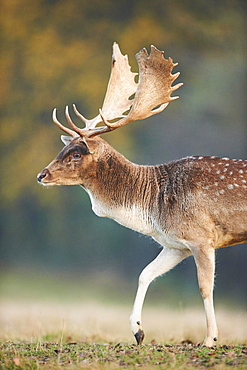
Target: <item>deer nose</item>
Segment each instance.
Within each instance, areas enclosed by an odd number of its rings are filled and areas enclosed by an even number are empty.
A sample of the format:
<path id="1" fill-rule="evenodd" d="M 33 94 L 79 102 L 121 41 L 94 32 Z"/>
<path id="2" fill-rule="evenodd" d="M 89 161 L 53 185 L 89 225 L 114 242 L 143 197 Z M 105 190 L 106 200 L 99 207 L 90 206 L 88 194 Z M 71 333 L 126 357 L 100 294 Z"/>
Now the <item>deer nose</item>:
<path id="1" fill-rule="evenodd" d="M 42 182 L 43 179 L 47 176 L 48 172 L 48 170 L 46 169 L 42 170 L 37 176 L 37 180 L 38 182 Z"/>

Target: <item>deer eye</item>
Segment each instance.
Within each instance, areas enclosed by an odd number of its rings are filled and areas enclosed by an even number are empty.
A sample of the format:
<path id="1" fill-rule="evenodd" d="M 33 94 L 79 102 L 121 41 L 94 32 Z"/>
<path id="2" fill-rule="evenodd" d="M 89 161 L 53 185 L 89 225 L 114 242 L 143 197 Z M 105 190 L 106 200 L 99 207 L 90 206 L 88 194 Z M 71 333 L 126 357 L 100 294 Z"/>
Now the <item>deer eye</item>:
<path id="1" fill-rule="evenodd" d="M 75 153 L 74 153 L 72 158 L 74 159 L 78 159 L 81 158 L 81 154 L 77 152 Z"/>

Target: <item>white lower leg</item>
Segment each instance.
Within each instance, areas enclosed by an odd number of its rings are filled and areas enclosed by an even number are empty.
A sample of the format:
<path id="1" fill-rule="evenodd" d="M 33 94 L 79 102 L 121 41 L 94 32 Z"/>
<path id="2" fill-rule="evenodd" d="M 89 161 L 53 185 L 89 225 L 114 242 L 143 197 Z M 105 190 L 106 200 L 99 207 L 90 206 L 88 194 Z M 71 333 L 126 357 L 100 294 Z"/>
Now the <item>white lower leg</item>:
<path id="1" fill-rule="evenodd" d="M 205 339 L 204 344 L 205 346 L 210 347 L 214 345 L 218 338 L 218 332 L 215 315 L 213 303 L 213 297 L 208 298 L 204 299 L 204 304 L 206 316 L 207 328 L 207 335 Z"/>
<path id="2" fill-rule="evenodd" d="M 130 318 L 130 324 L 132 332 L 134 335 L 138 344 L 142 344 L 140 343 L 142 342 L 144 337 L 144 333 L 142 329 L 142 320 L 141 316 L 142 312 L 142 308 L 147 290 L 150 283 L 151 282 L 147 282 L 143 281 L 141 274 L 139 279 L 139 283 L 137 293 L 136 295 L 134 304 Z"/>

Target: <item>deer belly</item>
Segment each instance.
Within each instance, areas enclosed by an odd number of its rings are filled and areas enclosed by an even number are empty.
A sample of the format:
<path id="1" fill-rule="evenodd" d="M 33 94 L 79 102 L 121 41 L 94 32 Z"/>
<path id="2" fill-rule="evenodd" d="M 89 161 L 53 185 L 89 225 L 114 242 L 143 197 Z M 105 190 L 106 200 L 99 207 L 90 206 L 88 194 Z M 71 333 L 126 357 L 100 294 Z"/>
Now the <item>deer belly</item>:
<path id="1" fill-rule="evenodd" d="M 190 250 L 188 243 L 186 240 L 180 239 L 163 232 L 163 233 L 157 231 L 152 235 L 153 239 L 161 245 L 165 247 L 170 248 L 184 250 Z"/>

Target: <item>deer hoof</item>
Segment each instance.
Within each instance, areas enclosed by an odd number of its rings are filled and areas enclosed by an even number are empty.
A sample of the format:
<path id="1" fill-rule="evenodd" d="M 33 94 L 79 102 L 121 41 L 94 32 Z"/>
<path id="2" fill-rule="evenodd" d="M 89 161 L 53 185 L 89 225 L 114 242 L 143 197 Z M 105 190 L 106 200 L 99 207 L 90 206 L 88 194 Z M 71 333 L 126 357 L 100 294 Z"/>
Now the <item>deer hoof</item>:
<path id="1" fill-rule="evenodd" d="M 136 334 L 134 334 L 137 344 L 137 345 L 141 345 L 143 341 L 145 334 L 144 336 L 144 331 L 141 329 L 140 328 Z"/>

